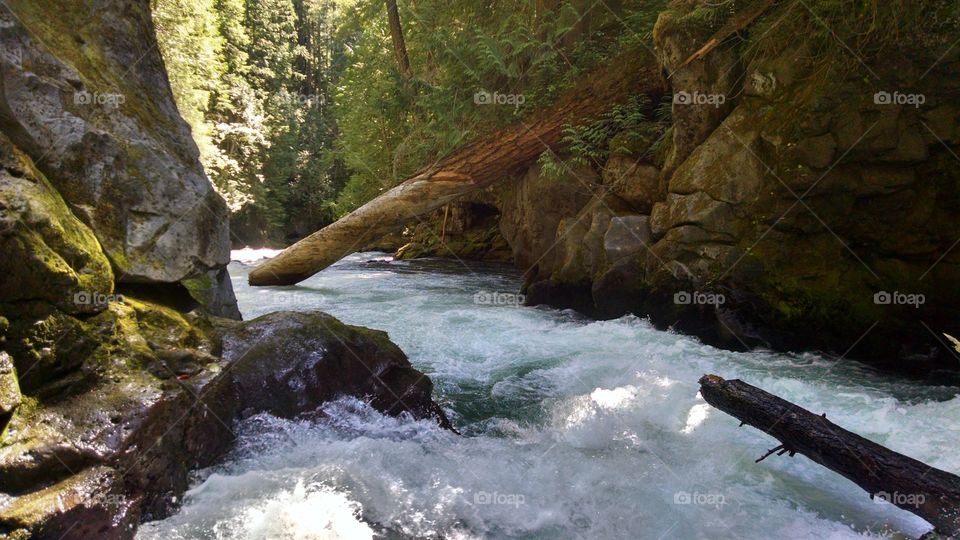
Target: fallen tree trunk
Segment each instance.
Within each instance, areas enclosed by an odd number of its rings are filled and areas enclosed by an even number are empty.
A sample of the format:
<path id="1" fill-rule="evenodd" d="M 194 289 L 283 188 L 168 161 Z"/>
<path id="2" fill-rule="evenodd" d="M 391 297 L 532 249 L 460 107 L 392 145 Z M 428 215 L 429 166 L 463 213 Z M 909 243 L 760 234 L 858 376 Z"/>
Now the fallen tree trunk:
<path id="1" fill-rule="evenodd" d="M 761 0 L 750 9 L 735 16 L 726 23 L 699 49 L 684 61 L 678 69 L 681 69 L 694 61 L 701 59 L 731 36 L 749 27 L 753 22 L 774 5 L 775 0 Z"/>
<path id="2" fill-rule="evenodd" d="M 739 380 L 727 381 L 715 375 L 705 375 L 700 381 L 700 393 L 707 403 L 778 439 L 782 445 L 767 453 L 760 461 L 775 452 L 794 454 L 799 453 L 849 479 L 868 492 L 872 498 L 878 496 L 899 507 L 915 514 L 932 524 L 938 533 L 952 537 L 960 534 L 960 477 L 932 467 L 912 458 L 893 451 L 833 424 L 823 415 L 816 415 L 792 403 Z"/>
<path id="3" fill-rule="evenodd" d="M 526 120 L 461 147 L 436 164 L 427 168 L 337 221 L 294 244 L 250 273 L 250 285 L 286 285 L 298 283 L 350 254 L 370 240 L 398 229 L 416 217 L 430 212 L 464 195 L 510 177 L 534 161 L 545 151 L 561 142 L 564 126 L 581 124 L 637 94 L 647 94 L 655 104 L 666 91 L 659 65 L 651 53 L 632 52 L 616 59 L 585 77 L 581 83 L 561 97 L 555 106 Z"/>

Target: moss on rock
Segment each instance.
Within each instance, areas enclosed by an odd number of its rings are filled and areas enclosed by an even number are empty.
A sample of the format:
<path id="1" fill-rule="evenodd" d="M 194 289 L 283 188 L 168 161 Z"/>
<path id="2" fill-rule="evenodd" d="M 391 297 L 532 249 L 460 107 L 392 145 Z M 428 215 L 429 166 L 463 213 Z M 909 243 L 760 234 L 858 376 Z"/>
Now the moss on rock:
<path id="1" fill-rule="evenodd" d="M 6 137 L 0 134 L 0 229 L 0 248 L 5 254 L 0 265 L 4 278 L 0 285 L 0 302 L 18 302 L 32 300 L 47 301 L 67 313 L 92 313 L 103 309 L 109 296 L 113 291 L 113 274 L 109 263 L 92 231 L 73 215 L 61 197 L 48 181 L 34 166 L 31 160 L 11 143 Z"/>

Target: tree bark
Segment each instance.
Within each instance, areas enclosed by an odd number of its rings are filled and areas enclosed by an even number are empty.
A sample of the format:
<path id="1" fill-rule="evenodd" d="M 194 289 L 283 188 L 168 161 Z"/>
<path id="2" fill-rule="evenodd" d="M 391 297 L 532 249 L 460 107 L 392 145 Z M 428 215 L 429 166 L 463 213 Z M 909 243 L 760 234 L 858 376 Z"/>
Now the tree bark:
<path id="1" fill-rule="evenodd" d="M 386 0 L 387 11 L 389 26 L 395 54 L 397 59 L 399 72 L 404 79 L 411 79 L 412 73 L 409 58 L 406 47 L 401 23 L 399 15 L 398 5 L 396 0 Z"/>
<path id="2" fill-rule="evenodd" d="M 762 460 L 774 452 L 794 454 L 799 453 L 849 479 L 868 492 L 871 497 L 879 496 L 901 508 L 917 515 L 932 524 L 938 533 L 952 537 L 960 534 L 960 477 L 898 453 L 844 429 L 826 419 L 826 415 L 816 415 L 796 405 L 739 380 L 727 381 L 715 375 L 705 375 L 700 381 L 700 393 L 707 403 L 778 439 L 782 444 L 757 461 Z"/>
<path id="3" fill-rule="evenodd" d="M 632 52 L 612 60 L 609 64 L 588 75 L 573 89 L 562 96 L 555 106 L 526 120 L 461 147 L 439 162 L 422 170 L 407 180 L 330 225 L 289 247 L 279 255 L 256 268 L 249 276 L 250 285 L 288 285 L 298 283 L 355 251 L 369 240 L 396 230 L 417 216 L 431 212 L 459 197 L 511 177 L 534 161 L 546 150 L 560 143 L 564 126 L 580 124 L 639 93 L 647 94 L 655 104 L 665 92 L 665 84 L 658 64 L 650 53 Z"/>

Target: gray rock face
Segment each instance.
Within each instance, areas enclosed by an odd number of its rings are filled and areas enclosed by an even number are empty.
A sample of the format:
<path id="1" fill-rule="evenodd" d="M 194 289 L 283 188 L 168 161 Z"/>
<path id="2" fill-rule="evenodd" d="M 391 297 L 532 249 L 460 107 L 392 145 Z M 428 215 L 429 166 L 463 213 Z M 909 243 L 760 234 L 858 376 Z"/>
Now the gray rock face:
<path id="1" fill-rule="evenodd" d="M 603 172 L 603 183 L 605 187 L 628 203 L 636 211 L 642 213 L 649 213 L 656 202 L 663 200 L 665 194 L 660 185 L 661 170 L 655 166 L 630 157 L 615 156 L 610 158 L 605 165 Z"/>
<path id="2" fill-rule="evenodd" d="M 93 230 L 121 283 L 175 282 L 223 267 L 229 262 L 227 208 L 204 174 L 189 129 L 176 110 L 156 42 L 148 3 L 128 0 L 100 0 L 83 4 L 28 0 L 13 0 L 0 7 L 0 121 L 3 132 L 37 164 L 79 219 Z M 225 285 L 220 293 L 232 296 Z"/>
<path id="3" fill-rule="evenodd" d="M 705 43 L 713 32 L 705 26 L 684 20 L 685 9 L 693 6 L 692 2 L 675 2 L 665 11 L 661 13 L 653 31 L 654 48 L 663 68 L 669 73 L 674 94 L 674 102 L 672 107 L 673 127 L 673 151 L 663 169 L 668 176 L 688 157 L 693 150 L 707 138 L 734 106 L 734 97 L 738 94 L 741 69 L 737 52 L 731 47 L 721 45 L 700 61 L 684 65 L 685 60 Z"/>
<path id="4" fill-rule="evenodd" d="M 603 242 L 606 258 L 609 262 L 614 262 L 624 257 L 641 252 L 652 244 L 652 235 L 649 223 L 649 216 L 631 215 L 632 216 L 615 217 L 610 220 L 609 226 L 604 236 Z"/>
<path id="5" fill-rule="evenodd" d="M 549 251 L 555 250 L 557 243 L 556 234 L 562 218 L 576 215 L 590 200 L 599 183 L 599 175 L 589 168 L 578 169 L 561 178 L 553 179 L 542 174 L 538 166 L 534 166 L 521 178 L 508 182 L 497 188 L 501 214 L 500 227 L 503 236 L 511 246 L 516 264 L 525 271 L 537 265 Z"/>

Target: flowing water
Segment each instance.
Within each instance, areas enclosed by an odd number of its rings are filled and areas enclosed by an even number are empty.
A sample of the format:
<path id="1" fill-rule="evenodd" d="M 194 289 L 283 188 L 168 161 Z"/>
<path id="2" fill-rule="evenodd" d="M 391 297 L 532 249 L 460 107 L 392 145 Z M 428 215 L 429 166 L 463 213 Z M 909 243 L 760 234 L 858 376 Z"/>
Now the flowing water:
<path id="1" fill-rule="evenodd" d="M 951 472 L 960 472 L 960 398 L 954 388 L 888 379 L 848 362 L 835 362 L 813 354 L 735 353 L 713 349 L 687 337 L 657 330 L 635 316 L 597 323 L 570 312 L 514 306 L 509 295 L 519 289 L 520 277 L 498 266 L 432 260 L 403 262 L 370 253 L 354 255 L 296 287 L 250 288 L 245 284 L 250 265 L 234 262 L 230 269 L 242 312 L 247 319 L 276 310 L 324 310 L 349 323 L 383 329 L 435 383 L 435 395 L 463 435 L 454 435 L 425 422 L 383 416 L 353 398 L 328 403 L 315 419 L 294 421 L 259 415 L 237 425 L 238 444 L 223 464 L 200 472 L 178 515 L 142 526 L 140 539 L 489 538 L 702 538 L 706 539 L 833 538 L 915 538 L 930 528 L 921 520 L 887 503 L 873 500 L 852 483 L 804 458 L 772 457 L 757 465 L 753 461 L 776 443 L 769 437 L 707 406 L 697 394 L 697 379 L 706 372 L 744 380 L 800 404 L 886 446 Z"/>

